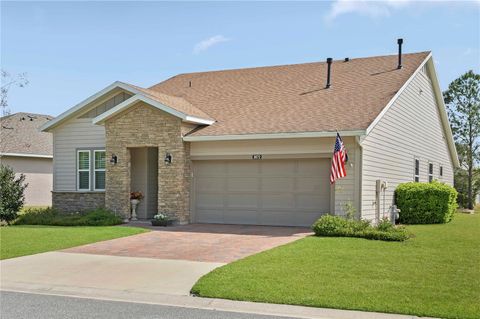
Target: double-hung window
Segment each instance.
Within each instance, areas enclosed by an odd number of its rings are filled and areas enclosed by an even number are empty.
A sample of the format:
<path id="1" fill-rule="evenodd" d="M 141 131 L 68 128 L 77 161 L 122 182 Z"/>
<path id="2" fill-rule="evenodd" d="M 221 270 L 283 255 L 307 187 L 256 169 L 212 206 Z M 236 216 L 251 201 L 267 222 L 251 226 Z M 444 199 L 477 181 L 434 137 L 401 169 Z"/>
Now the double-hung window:
<path id="1" fill-rule="evenodd" d="M 77 153 L 77 190 L 90 191 L 90 169 L 91 165 L 90 154 L 90 150 L 78 150 Z"/>
<path id="2" fill-rule="evenodd" d="M 433 181 L 433 175 L 434 167 L 433 163 L 428 163 L 428 181 L 431 182 Z"/>
<path id="3" fill-rule="evenodd" d="M 94 153 L 94 190 L 105 190 L 105 166 L 106 158 L 105 151 L 103 150 L 95 150 Z"/>
<path id="4" fill-rule="evenodd" d="M 415 158 L 414 161 L 414 180 L 415 182 L 419 182 L 420 174 L 420 170 L 419 172 L 420 167 L 420 163 L 419 159 Z"/>
<path id="5" fill-rule="evenodd" d="M 77 191 L 101 191 L 105 190 L 105 168 L 106 157 L 105 150 L 77 150 Z"/>

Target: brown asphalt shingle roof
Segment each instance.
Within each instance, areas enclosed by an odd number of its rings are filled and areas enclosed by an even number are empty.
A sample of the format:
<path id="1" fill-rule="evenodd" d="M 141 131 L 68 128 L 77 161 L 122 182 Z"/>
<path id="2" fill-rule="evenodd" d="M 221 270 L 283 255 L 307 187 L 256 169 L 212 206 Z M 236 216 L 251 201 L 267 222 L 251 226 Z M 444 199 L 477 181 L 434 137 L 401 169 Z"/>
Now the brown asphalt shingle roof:
<path id="1" fill-rule="evenodd" d="M 0 153 L 16 153 L 25 154 L 48 155 L 53 155 L 53 149 L 52 134 L 45 132 L 40 132 L 38 128 L 53 117 L 49 115 L 27 113 L 21 112 L 0 118 Z"/>
<path id="2" fill-rule="evenodd" d="M 165 94 L 158 91 L 153 90 L 139 87 L 134 85 L 127 84 L 139 90 L 154 100 L 171 107 L 176 110 L 191 116 L 194 116 L 209 120 L 213 120 L 211 117 L 201 110 L 195 107 L 188 101 L 180 97 Z"/>
<path id="3" fill-rule="evenodd" d="M 181 74 L 153 86 L 147 90 L 181 98 L 203 113 L 216 120 L 214 124 L 195 131 L 190 135 L 197 136 L 301 132 L 317 132 L 341 130 L 363 130 L 367 128 L 430 53 L 428 52 L 403 54 L 403 69 L 397 70 L 397 55 L 352 59 L 348 62 L 334 61 L 332 67 L 332 87 L 325 90 L 326 76 L 326 63 L 322 62 L 197 73 Z"/>

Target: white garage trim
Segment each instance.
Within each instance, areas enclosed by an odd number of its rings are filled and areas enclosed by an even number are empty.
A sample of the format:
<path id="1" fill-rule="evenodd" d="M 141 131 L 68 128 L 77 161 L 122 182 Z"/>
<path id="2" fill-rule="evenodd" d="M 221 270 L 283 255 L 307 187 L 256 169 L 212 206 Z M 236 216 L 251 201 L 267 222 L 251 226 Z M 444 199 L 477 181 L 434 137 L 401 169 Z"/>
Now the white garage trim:
<path id="1" fill-rule="evenodd" d="M 281 159 L 292 159 L 313 158 L 331 158 L 332 154 L 330 153 L 296 153 L 294 154 L 262 154 L 262 160 Z M 191 156 L 191 160 L 248 160 L 252 160 L 253 154 L 242 154 L 240 155 L 199 155 Z"/>

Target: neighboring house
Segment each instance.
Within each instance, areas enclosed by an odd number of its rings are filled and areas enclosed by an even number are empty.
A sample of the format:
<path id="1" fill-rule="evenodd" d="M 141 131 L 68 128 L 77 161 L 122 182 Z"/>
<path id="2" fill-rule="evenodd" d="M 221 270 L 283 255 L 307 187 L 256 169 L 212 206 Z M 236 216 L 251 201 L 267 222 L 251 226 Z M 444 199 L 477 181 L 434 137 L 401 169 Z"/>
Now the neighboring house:
<path id="1" fill-rule="evenodd" d="M 44 131 L 54 133 L 54 180 L 53 205 L 67 211 L 80 211 L 102 206 L 126 217 L 130 212 L 129 191 L 141 191 L 146 195 L 137 210 L 140 218 L 151 218 L 158 210 L 174 215 L 179 222 L 276 225 L 309 225 L 321 215 L 327 213 L 342 215 L 350 204 L 364 219 L 377 220 L 392 206 L 394 189 L 401 182 L 437 180 L 453 185 L 453 170 L 458 161 L 431 53 L 403 54 L 403 68 L 397 68 L 397 55 L 334 61 L 331 65 L 331 87 L 326 88 L 328 63 L 312 63 L 185 74 L 181 74 L 146 89 L 117 81 L 43 126 Z M 341 133 L 348 152 L 347 176 L 333 185 L 329 184 L 330 164 L 337 129 Z M 380 186 L 387 181 L 387 188 Z"/>
<path id="2" fill-rule="evenodd" d="M 54 117 L 47 115 L 20 112 L 0 118 L 1 125 L 0 134 L 0 163 L 9 166 L 18 174 L 22 173 L 25 174 L 28 185 L 25 192 L 25 206 L 50 206 L 52 203 L 52 184 L 53 178 L 52 173 L 53 169 L 52 140 L 52 135 L 39 130 L 40 127 Z"/>

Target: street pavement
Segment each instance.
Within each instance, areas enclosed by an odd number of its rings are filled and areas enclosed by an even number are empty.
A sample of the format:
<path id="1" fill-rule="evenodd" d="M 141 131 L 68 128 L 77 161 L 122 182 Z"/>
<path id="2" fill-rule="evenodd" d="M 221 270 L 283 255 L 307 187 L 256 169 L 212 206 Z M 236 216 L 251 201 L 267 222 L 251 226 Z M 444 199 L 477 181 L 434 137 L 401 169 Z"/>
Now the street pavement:
<path id="1" fill-rule="evenodd" d="M 132 318 L 145 319 L 153 318 L 158 319 L 281 319 L 294 318 L 290 317 L 269 316 L 254 314 L 230 312 L 169 306 L 91 299 L 15 292 L 0 291 L 0 319 L 7 319 L 72 319 L 83 318 L 122 319 Z"/>

